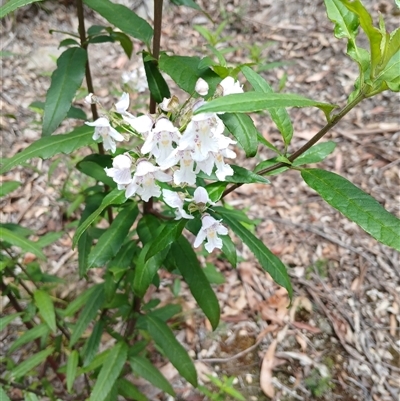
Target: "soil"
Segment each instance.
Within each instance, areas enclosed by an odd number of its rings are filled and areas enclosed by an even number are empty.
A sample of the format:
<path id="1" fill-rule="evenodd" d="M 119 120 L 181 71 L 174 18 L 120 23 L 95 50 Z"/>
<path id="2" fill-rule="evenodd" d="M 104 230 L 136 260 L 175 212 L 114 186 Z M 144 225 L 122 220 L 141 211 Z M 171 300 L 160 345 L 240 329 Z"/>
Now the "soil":
<path id="1" fill-rule="evenodd" d="M 287 296 L 258 265 L 247 248 L 237 241 L 240 263 L 233 270 L 224 259 L 212 256 L 207 259 L 224 275 L 225 282 L 215 286 L 222 312 L 221 325 L 213 332 L 184 284 L 177 300 L 169 289 L 175 277 L 168 273 L 162 273 L 162 286 L 147 293 L 147 299 L 160 298 L 162 303 L 179 302 L 185 312 L 175 334 L 191 353 L 203 383 L 212 388 L 208 375 L 235 376 L 235 386 L 247 400 L 355 400 L 394 401 L 400 398 L 400 339 L 399 335 L 400 275 L 398 253 L 379 243 L 328 205 L 305 185 L 297 171 L 290 171 L 271 178 L 271 185 L 252 184 L 243 186 L 229 196 L 227 202 L 236 208 L 246 210 L 250 217 L 259 221 L 256 234 L 288 267 L 295 291 L 292 306 L 288 308 Z M 284 91 L 343 106 L 357 76 L 357 66 L 345 55 L 346 44 L 332 36 L 332 23 L 327 19 L 322 1 L 222 0 L 197 2 L 216 22 L 215 27 L 201 11 L 165 4 L 162 48 L 179 55 L 203 55 L 208 52 L 205 40 L 193 26 L 199 25 L 214 32 L 219 23 L 226 21 L 218 45 L 230 65 L 258 61 L 266 66 L 262 75 L 276 89 L 284 82 Z M 26 7 L 3 20 L 0 127 L 2 131 L 2 157 L 12 156 L 40 137 L 41 115 L 28 106 L 35 101 L 44 101 L 56 57 L 62 52 L 57 45 L 64 35 L 50 30 L 78 31 L 73 3 L 47 1 Z M 341 174 L 374 197 L 391 213 L 400 216 L 399 147 L 400 135 L 398 95 L 384 93 L 365 101 L 343 119 L 324 139 L 335 141 L 336 149 L 319 167 Z M 0 221 L 18 223 L 35 231 L 37 236 L 63 229 L 80 213 L 69 208 L 83 179 L 72 167 L 85 153 L 45 161 L 34 159 L 27 166 L 16 168 L 2 177 L 2 181 L 18 180 L 22 186 L 1 201 Z M 141 62 L 139 42 L 135 42 L 134 56 L 129 61 L 118 44 L 95 44 L 89 53 L 96 92 L 106 107 L 111 107 L 123 90 L 121 77 L 124 72 L 137 70 Z M 71 250 L 72 226 L 65 235 L 45 250 L 48 260 L 42 270 L 66 279 L 57 296 L 70 300 L 87 284 L 77 276 L 77 253 Z M 290 151 L 298 149 L 324 125 L 324 114 L 316 109 L 290 109 L 295 131 Z M 160 361 L 160 368 L 177 391 L 181 400 L 196 401 L 206 399 L 183 381 L 170 364 Z M 399 25 L 399 11 L 392 1 L 363 1 L 376 20 L 381 11 L 389 31 Z M 282 138 L 266 114 L 254 115 L 259 132 L 277 147 L 282 148 Z M 273 155 L 268 149 L 261 149 L 255 159 L 247 160 L 240 154 L 238 163 L 250 168 Z M 140 380 L 137 385 L 152 400 L 171 400 L 158 390 Z M 135 112 L 146 112 L 148 91 L 132 95 Z M 151 19 L 151 11 L 143 1 L 128 1 L 124 3 Z M 56 133 L 68 132 L 83 121 L 66 120 Z M 74 103 L 90 115 L 89 107 L 82 101 L 87 92 L 84 87 Z M 105 22 L 87 9 L 86 26 Z M 20 328 L 10 325 L 2 349 Z M 4 314 L 14 312 L 6 297 L 1 297 Z M 100 280 L 102 269 L 92 269 L 91 280 Z"/>

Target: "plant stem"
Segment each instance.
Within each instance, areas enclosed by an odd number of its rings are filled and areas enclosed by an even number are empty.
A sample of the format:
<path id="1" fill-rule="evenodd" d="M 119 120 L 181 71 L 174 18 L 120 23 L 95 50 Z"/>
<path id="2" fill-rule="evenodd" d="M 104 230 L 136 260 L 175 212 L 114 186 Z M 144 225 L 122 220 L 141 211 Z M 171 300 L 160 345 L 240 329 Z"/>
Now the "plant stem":
<path id="1" fill-rule="evenodd" d="M 367 97 L 365 95 L 362 91 L 352 102 L 348 104 L 341 110 L 315 135 L 304 145 L 290 156 L 288 160 L 292 162 L 309 149 L 323 137 L 350 111 L 363 100 Z M 290 164 L 282 162 L 279 162 L 274 165 L 261 170 L 256 174 L 263 175 L 276 170 L 282 167 L 290 167 Z M 235 184 L 225 190 L 221 198 L 221 199 L 227 195 L 243 185 L 244 184 Z"/>
<path id="2" fill-rule="evenodd" d="M 86 38 L 86 32 L 85 28 L 84 15 L 83 4 L 82 0 L 76 0 L 78 23 L 78 28 L 81 45 L 82 48 L 86 50 L 88 56 L 88 44 Z M 88 89 L 88 92 L 94 94 L 94 90 L 89 61 L 89 57 L 87 57 L 85 72 L 85 76 Z M 98 120 L 99 116 L 96 103 L 91 103 L 91 109 L 93 117 L 93 120 Z M 108 220 L 111 225 L 113 218 L 112 208 L 108 206 L 107 210 Z M 98 150 L 101 155 L 105 154 L 103 143 L 97 143 Z M 106 185 L 104 185 L 105 192 L 108 192 L 110 188 Z"/>

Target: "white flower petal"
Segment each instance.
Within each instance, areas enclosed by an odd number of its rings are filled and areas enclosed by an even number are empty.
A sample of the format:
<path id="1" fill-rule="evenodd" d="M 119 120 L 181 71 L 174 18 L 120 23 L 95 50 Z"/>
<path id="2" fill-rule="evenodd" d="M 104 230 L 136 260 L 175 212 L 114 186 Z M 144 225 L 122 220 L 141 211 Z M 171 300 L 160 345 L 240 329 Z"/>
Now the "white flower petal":
<path id="1" fill-rule="evenodd" d="M 121 97 L 119 101 L 115 104 L 115 108 L 118 113 L 123 114 L 126 112 L 129 106 L 130 98 L 129 99 L 129 94 L 124 92 Z"/>

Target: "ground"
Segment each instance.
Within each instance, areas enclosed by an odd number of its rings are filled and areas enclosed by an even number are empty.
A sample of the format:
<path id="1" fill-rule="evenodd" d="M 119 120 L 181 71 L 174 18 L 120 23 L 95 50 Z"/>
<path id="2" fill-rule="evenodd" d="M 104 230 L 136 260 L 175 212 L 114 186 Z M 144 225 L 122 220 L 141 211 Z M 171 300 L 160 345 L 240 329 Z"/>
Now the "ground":
<path id="1" fill-rule="evenodd" d="M 280 400 L 398 400 L 400 392 L 400 348 L 399 333 L 400 277 L 398 253 L 380 244 L 328 205 L 303 183 L 299 174 L 293 171 L 271 177 L 271 185 L 244 185 L 226 199 L 233 207 L 246 210 L 251 218 L 258 220 L 257 235 L 288 267 L 295 291 L 293 305 L 288 310 L 286 292 L 276 286 L 255 262 L 247 248 L 238 243 L 240 259 L 237 269 L 233 269 L 222 259 L 211 257 L 208 261 L 217 267 L 225 278 L 225 283 L 215 286 L 222 312 L 220 327 L 213 333 L 184 284 L 178 299 L 173 299 L 169 287 L 175 277 L 165 273 L 160 289 L 151 291 L 147 296 L 180 303 L 185 311 L 185 318 L 176 334 L 192 355 L 202 380 L 209 383 L 205 373 L 237 377 L 236 387 L 250 400 Z M 358 70 L 345 54 L 345 43 L 334 38 L 322 1 L 287 2 L 268 0 L 222 0 L 214 2 L 198 2 L 217 22 L 227 21 L 220 40 L 222 47 L 233 47 L 226 57 L 230 64 L 261 60 L 263 64 L 274 63 L 263 74 L 274 88 L 286 79 L 285 91 L 344 106 Z M 2 157 L 11 156 L 40 137 L 40 115 L 28 107 L 32 102 L 44 100 L 55 58 L 59 55 L 58 41 L 64 37 L 59 33 L 50 34 L 48 30 L 77 31 L 74 6 L 65 1 L 60 4 L 48 2 L 26 8 L 3 21 L 2 52 Z M 342 175 L 373 196 L 390 212 L 399 216 L 399 142 L 400 136 L 398 96 L 386 92 L 361 104 L 334 127 L 324 140 L 333 140 L 337 145 L 333 154 L 319 166 Z M 80 177 L 68 173 L 74 160 L 64 157 L 54 161 L 32 160 L 33 168 L 16 168 L 3 177 L 2 181 L 19 180 L 23 186 L 2 201 L 1 221 L 19 223 L 36 231 L 40 235 L 66 227 L 69 221 L 68 205 Z M 161 47 L 180 55 L 202 55 L 207 51 L 205 39 L 192 27 L 197 24 L 212 31 L 216 29 L 202 13 L 191 9 L 166 4 Z M 141 58 L 135 55 L 129 61 L 118 46 L 105 43 L 89 50 L 96 93 L 108 106 L 115 102 L 122 89 L 121 76 L 124 71 L 133 70 L 139 66 Z M 71 236 L 64 236 L 47 250 L 48 262 L 44 269 L 66 279 L 68 284 L 60 290 L 59 297 L 69 297 L 86 283 L 77 281 L 76 265 L 77 255 L 71 248 Z M 324 116 L 316 109 L 291 109 L 295 130 L 291 151 L 297 149 L 324 125 Z M 172 366 L 159 361 L 161 370 L 174 385 L 181 400 L 196 401 L 204 398 L 181 381 Z M 376 18 L 380 10 L 390 30 L 398 24 L 399 13 L 393 1 L 363 1 Z M 256 115 L 255 119 L 262 136 L 281 148 L 281 136 L 266 115 Z M 144 393 L 152 400 L 166 399 L 158 390 L 138 381 Z M 240 159 L 248 168 L 271 156 L 269 150 L 261 150 L 255 161 Z M 136 108 L 145 112 L 146 94 L 136 97 Z M 59 130 L 65 132 L 82 122 L 68 119 Z M 103 22 L 88 11 L 86 17 L 87 26 Z M 11 313 L 11 308 L 2 297 L 4 313 Z M 102 272 L 93 270 L 91 280 L 98 280 Z M 78 104 L 89 114 L 89 109 L 82 101 L 84 90 Z M 151 11 L 142 6 L 140 11 L 151 16 Z M 12 338 L 15 333 L 7 332 L 4 338 Z"/>

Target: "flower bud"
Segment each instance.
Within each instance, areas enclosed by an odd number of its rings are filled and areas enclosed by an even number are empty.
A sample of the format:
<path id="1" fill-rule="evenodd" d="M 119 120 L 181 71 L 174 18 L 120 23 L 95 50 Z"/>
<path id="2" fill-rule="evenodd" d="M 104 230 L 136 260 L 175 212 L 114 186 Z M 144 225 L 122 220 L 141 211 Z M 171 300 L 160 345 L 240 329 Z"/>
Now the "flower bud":
<path id="1" fill-rule="evenodd" d="M 207 95 L 207 94 L 209 90 L 209 86 L 207 82 L 204 79 L 200 78 L 196 81 L 195 90 L 199 95 L 203 96 Z"/>

